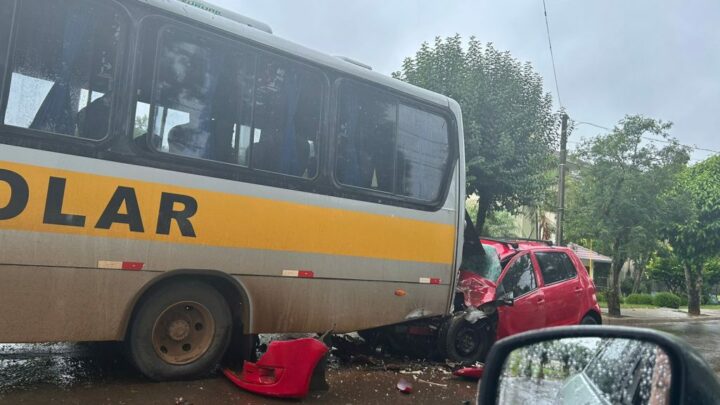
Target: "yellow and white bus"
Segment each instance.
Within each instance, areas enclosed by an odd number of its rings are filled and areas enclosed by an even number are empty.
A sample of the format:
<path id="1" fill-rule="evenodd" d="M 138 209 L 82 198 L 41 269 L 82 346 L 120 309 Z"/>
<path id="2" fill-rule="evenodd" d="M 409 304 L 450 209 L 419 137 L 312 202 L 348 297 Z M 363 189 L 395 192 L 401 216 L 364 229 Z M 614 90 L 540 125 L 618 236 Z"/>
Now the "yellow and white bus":
<path id="1" fill-rule="evenodd" d="M 465 179 L 461 111 L 455 101 L 379 74 L 360 64 L 315 52 L 274 36 L 266 25 L 196 0 L 3 0 L 0 4 L 0 296 L 0 342 L 89 341 L 125 341 L 138 370 L 155 379 L 190 378 L 213 368 L 228 347 L 259 333 L 353 331 L 450 313 L 462 245 Z"/>

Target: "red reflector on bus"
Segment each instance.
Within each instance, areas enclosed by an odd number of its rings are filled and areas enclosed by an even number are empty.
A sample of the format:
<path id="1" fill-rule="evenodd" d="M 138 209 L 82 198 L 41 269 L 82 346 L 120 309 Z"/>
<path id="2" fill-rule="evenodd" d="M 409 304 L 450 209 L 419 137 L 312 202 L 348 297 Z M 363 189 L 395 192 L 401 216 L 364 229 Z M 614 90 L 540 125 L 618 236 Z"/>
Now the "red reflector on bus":
<path id="1" fill-rule="evenodd" d="M 122 270 L 124 270 L 139 271 L 143 269 L 144 265 L 144 263 L 140 262 L 122 262 Z"/>
<path id="2" fill-rule="evenodd" d="M 285 277 L 312 278 L 314 278 L 314 272 L 309 270 L 283 270 L 282 275 Z"/>
<path id="3" fill-rule="evenodd" d="M 431 278 L 423 277 L 419 279 L 419 282 L 425 284 L 439 284 L 441 283 L 441 279 L 439 278 Z"/>
<path id="4" fill-rule="evenodd" d="M 441 282 L 440 278 L 431 278 L 430 280 L 430 284 L 440 284 Z"/>

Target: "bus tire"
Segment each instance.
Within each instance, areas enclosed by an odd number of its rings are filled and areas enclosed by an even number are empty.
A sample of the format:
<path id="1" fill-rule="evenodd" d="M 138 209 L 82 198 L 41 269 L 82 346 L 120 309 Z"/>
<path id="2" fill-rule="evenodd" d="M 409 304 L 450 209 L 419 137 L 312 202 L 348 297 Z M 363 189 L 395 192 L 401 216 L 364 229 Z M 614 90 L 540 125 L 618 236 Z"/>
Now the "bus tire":
<path id="1" fill-rule="evenodd" d="M 478 320 L 474 324 L 469 322 L 465 318 L 465 314 L 461 313 L 451 318 L 448 322 L 446 331 L 444 335 L 444 350 L 445 354 L 449 360 L 466 364 L 472 364 L 484 361 L 494 341 L 492 324 L 488 318 Z"/>
<path id="2" fill-rule="evenodd" d="M 232 317 L 227 303 L 221 294 L 214 288 L 204 283 L 196 281 L 168 283 L 150 292 L 141 302 L 132 320 L 126 344 L 132 362 L 146 377 L 157 381 L 191 379 L 201 377 L 214 369 L 226 351 L 231 337 L 232 329 Z"/>

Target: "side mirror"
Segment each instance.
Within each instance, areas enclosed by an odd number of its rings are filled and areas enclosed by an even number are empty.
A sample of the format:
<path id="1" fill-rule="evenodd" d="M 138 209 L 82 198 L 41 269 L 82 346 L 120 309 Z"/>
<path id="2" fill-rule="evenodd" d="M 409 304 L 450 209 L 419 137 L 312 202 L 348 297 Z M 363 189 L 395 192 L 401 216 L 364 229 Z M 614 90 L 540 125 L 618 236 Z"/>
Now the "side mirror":
<path id="1" fill-rule="evenodd" d="M 498 300 L 500 305 L 509 306 L 514 306 L 514 291 L 505 291 L 504 287 L 501 283 L 497 288 L 496 292 L 497 302 Z"/>
<path id="2" fill-rule="evenodd" d="M 500 341 L 494 345 L 488 357 L 479 389 L 478 404 L 524 404 L 528 402 L 562 404 L 598 404 L 621 403 L 643 404 L 720 403 L 720 386 L 710 366 L 685 342 L 674 336 L 646 329 L 600 326 L 578 326 L 545 329 L 516 335 Z"/>

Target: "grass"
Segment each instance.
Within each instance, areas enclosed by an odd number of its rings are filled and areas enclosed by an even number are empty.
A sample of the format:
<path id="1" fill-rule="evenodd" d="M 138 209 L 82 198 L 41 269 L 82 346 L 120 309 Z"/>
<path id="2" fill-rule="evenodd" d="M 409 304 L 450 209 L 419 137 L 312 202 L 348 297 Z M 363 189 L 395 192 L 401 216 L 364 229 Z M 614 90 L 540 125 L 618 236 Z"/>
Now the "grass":
<path id="1" fill-rule="evenodd" d="M 621 309 L 650 309 L 661 308 L 655 305 L 633 304 L 624 304 L 624 303 L 620 305 Z M 716 310 L 720 310 L 720 304 L 709 304 L 707 305 L 701 305 L 701 310 L 705 309 Z M 687 311 L 688 306 L 680 306 L 679 310 Z M 607 309 L 607 303 L 600 303 L 601 308 Z"/>

